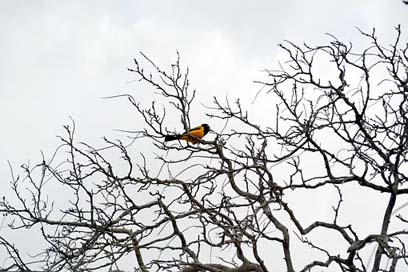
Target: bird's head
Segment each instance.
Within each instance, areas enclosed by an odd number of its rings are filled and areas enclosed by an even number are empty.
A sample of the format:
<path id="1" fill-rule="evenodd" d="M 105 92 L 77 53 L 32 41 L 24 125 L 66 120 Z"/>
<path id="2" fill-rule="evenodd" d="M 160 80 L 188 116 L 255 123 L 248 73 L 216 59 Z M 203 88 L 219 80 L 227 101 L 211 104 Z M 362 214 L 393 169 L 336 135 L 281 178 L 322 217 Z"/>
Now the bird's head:
<path id="1" fill-rule="evenodd" d="M 202 125 L 204 129 L 204 135 L 208 133 L 210 130 L 210 126 L 207 124 L 202 124 Z"/>

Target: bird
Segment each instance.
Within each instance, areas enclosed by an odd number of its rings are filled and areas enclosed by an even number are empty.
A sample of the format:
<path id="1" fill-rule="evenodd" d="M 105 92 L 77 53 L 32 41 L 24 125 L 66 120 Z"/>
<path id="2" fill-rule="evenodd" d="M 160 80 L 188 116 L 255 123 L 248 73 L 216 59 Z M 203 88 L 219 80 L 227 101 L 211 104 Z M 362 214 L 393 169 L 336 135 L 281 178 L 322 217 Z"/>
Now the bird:
<path id="1" fill-rule="evenodd" d="M 199 142 L 210 130 L 210 128 L 208 124 L 202 124 L 194 128 L 190 129 L 182 134 L 168 135 L 166 135 L 164 141 L 166 142 L 176 140 L 184 140 L 193 144 L 195 144 Z"/>

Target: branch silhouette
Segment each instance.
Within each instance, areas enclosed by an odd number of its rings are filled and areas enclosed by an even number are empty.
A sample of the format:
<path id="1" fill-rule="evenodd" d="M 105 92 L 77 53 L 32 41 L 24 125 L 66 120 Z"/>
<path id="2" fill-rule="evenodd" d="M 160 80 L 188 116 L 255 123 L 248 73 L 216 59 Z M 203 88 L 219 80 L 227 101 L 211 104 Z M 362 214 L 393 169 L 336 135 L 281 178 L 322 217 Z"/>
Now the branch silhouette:
<path id="1" fill-rule="evenodd" d="M 256 82 L 262 86 L 252 105 L 261 100 L 271 101 L 263 119 L 258 119 L 238 100 L 214 98 L 214 104 L 206 107 L 208 122 L 213 130 L 193 143 L 184 141 L 164 142 L 165 137 L 195 127 L 198 103 L 195 91 L 190 91 L 189 70 L 181 65 L 180 54 L 168 70 L 160 68 L 154 61 L 142 53 L 129 69 L 141 86 L 152 89 L 156 96 L 151 102 L 139 101 L 136 94 L 116 95 L 109 99 L 127 99 L 145 126 L 139 130 L 126 129 L 127 140 L 103 139 L 103 146 L 96 147 L 76 140 L 75 122 L 64 127 L 65 134 L 60 137 L 61 144 L 49 159 L 44 154 L 42 161 L 34 165 L 23 164 L 18 176 L 10 166 L 12 196 L 4 196 L 0 201 L 2 227 L 10 231 L 32 232 L 41 235 L 45 247 L 30 255 L 13 243 L 6 234 L 0 234 L 0 271 L 128 271 L 130 262 L 133 271 L 218 271 L 242 272 L 259 271 L 394 271 L 408 265 L 406 251 L 407 219 L 400 204 L 408 193 L 406 169 L 408 144 L 408 45 L 401 43 L 401 30 L 398 25 L 394 42 L 384 46 L 374 32 L 359 32 L 371 44 L 361 51 L 329 34 L 330 42 L 324 45 L 298 45 L 288 41 L 280 45 L 287 58 L 277 69 L 266 70 L 265 80 Z M 382 210 L 371 211 L 381 217 L 376 233 L 368 233 L 346 216 L 346 206 L 350 201 L 350 187 L 357 197 L 364 198 L 366 192 L 387 197 Z M 335 196 L 329 200 L 330 218 L 321 218 L 312 210 L 308 210 L 307 221 L 298 204 L 311 198 L 297 198 L 299 194 L 318 196 L 331 193 Z M 64 198 L 53 199 L 54 191 L 64 191 Z M 136 151 L 149 144 L 150 154 Z M 372 245 L 376 247 L 372 263 L 367 256 L 372 251 Z M 217 132 L 217 125 L 224 128 Z"/>

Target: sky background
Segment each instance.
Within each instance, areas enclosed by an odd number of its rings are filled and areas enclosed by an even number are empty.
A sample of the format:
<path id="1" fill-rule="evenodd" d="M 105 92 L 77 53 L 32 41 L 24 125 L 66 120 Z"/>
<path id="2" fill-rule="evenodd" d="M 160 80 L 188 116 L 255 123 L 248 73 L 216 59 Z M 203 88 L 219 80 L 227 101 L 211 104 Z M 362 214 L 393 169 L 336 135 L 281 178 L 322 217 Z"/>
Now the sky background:
<path id="1" fill-rule="evenodd" d="M 136 77 L 125 68 L 132 67 L 132 61 L 142 51 L 162 67 L 168 68 L 175 60 L 177 50 L 181 55 L 182 62 L 190 67 L 192 88 L 197 90 L 202 103 L 209 103 L 213 95 L 241 98 L 244 102 L 251 101 L 260 87 L 251 81 L 266 79 L 261 71 L 274 65 L 285 57 L 277 45 L 287 39 L 296 43 L 324 44 L 330 40 L 326 33 L 331 33 L 341 40 L 354 42 L 357 46 L 363 40 L 356 27 L 369 32 L 374 26 L 380 38 L 390 42 L 395 35 L 394 26 L 402 24 L 402 40 L 407 43 L 408 23 L 408 7 L 399 0 L 287 1 L 103 1 L 41 1 L 1 0 L 0 5 L 0 120 L 2 127 L 0 137 L 0 188 L 7 188 L 10 177 L 7 161 L 16 167 L 28 161 L 37 162 L 41 159 L 40 151 L 50 154 L 60 144 L 56 136 L 63 134 L 62 126 L 70 123 L 70 116 L 75 120 L 79 139 L 98 146 L 103 136 L 117 137 L 116 129 L 134 130 L 143 125 L 125 100 L 107 100 L 102 97 L 128 93 L 134 95 L 139 101 L 149 103 L 152 94 L 133 81 Z M 200 108 L 194 115 L 199 123 L 206 122 Z M 362 201 L 360 205 L 370 205 Z"/>
<path id="2" fill-rule="evenodd" d="M 183 63 L 189 65 L 193 88 L 210 100 L 213 95 L 237 97 L 250 100 L 260 87 L 251 81 L 266 78 L 260 71 L 285 58 L 277 44 L 286 39 L 294 42 L 323 43 L 329 40 L 325 33 L 332 33 L 342 40 L 358 42 L 362 39 L 355 27 L 368 31 L 375 26 L 379 35 L 386 40 L 394 37 L 394 25 L 402 24 L 405 40 L 407 31 L 404 26 L 408 13 L 408 7 L 396 0 L 348 1 L 256 1 L 208 1 L 202 2 L 192 1 L 0 1 L 0 119 L 2 126 L 0 152 L 1 156 L 0 167 L 2 182 L 7 178 L 6 159 L 16 164 L 38 157 L 40 150 L 52 150 L 58 142 L 56 135 L 62 133 L 62 125 L 69 123 L 69 115 L 75 119 L 82 138 L 93 141 L 112 133 L 112 129 L 138 127 L 128 115 L 123 101 L 104 100 L 102 97 L 124 93 L 132 93 L 142 101 L 150 95 L 137 83 L 127 83 L 136 77 L 125 69 L 132 66 L 132 60 L 141 51 L 166 68 L 175 60 L 177 49 L 181 55 Z"/>

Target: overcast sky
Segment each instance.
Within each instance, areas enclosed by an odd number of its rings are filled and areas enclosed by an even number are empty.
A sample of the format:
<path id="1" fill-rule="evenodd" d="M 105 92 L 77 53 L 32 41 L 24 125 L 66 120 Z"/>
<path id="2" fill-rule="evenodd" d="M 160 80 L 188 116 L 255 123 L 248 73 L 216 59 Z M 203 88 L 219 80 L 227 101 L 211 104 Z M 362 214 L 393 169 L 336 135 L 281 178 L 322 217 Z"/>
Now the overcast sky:
<path id="1" fill-rule="evenodd" d="M 400 0 L 282 1 L 214 1 L 116 1 L 43 1 L 1 0 L 0 5 L 0 119 L 2 127 L 0 137 L 0 185 L 3 189 L 9 181 L 8 159 L 15 167 L 28 160 L 37 161 L 40 157 L 40 150 L 50 153 L 58 144 L 57 135 L 63 133 L 62 126 L 69 123 L 69 116 L 73 117 L 77 124 L 79 137 L 92 144 L 99 143 L 102 136 L 114 136 L 114 129 L 135 129 L 142 124 L 134 120 L 125 101 L 105 100 L 101 97 L 130 92 L 142 102 L 151 96 L 137 83 L 127 83 L 135 77 L 125 69 L 132 66 L 132 60 L 141 50 L 160 65 L 167 66 L 175 60 L 177 50 L 181 53 L 182 61 L 190 67 L 193 88 L 197 89 L 202 99 L 210 101 L 213 95 L 241 97 L 245 100 L 251 99 L 259 88 L 251 81 L 264 78 L 261 70 L 277 63 L 283 56 L 277 45 L 285 39 L 296 42 L 325 43 L 330 39 L 324 33 L 330 33 L 345 41 L 359 42 L 363 40 L 355 27 L 368 31 L 375 26 L 379 36 L 386 40 L 394 36 L 394 26 L 402 24 L 403 41 L 407 41 L 408 25 L 408 6 L 402 4 Z M 193 113 L 198 118 L 197 123 L 203 122 L 204 115 Z"/>
<path id="2" fill-rule="evenodd" d="M 125 69 L 132 66 L 132 58 L 142 51 L 160 64 L 169 65 L 175 58 L 176 49 L 180 51 L 183 62 L 190 66 L 193 87 L 209 96 L 226 92 L 235 97 L 244 97 L 260 88 L 250 82 L 263 76 L 259 71 L 278 61 L 282 56 L 276 45 L 286 39 L 297 42 L 321 43 L 329 40 L 325 33 L 329 32 L 344 40 L 356 41 L 361 40 L 355 27 L 368 30 L 376 26 L 381 37 L 388 38 L 394 34 L 393 27 L 400 23 L 405 35 L 408 31 L 403 24 L 407 21 L 408 8 L 398 0 L 320 1 L 97 1 L 6 1 L 0 1 L 0 118 L 2 126 L 0 152 L 1 156 L 0 169 L 3 183 L 6 175 L 5 164 L 6 159 L 17 164 L 39 155 L 38 151 L 52 149 L 58 143 L 55 135 L 62 133 L 61 125 L 69 123 L 68 116 L 72 116 L 76 121 L 82 137 L 93 140 L 110 133 L 115 128 L 121 128 L 130 124 L 122 103 L 104 100 L 100 97 L 127 92 L 135 94 L 143 101 L 144 92 L 139 85 L 126 83 L 135 77 Z"/>

